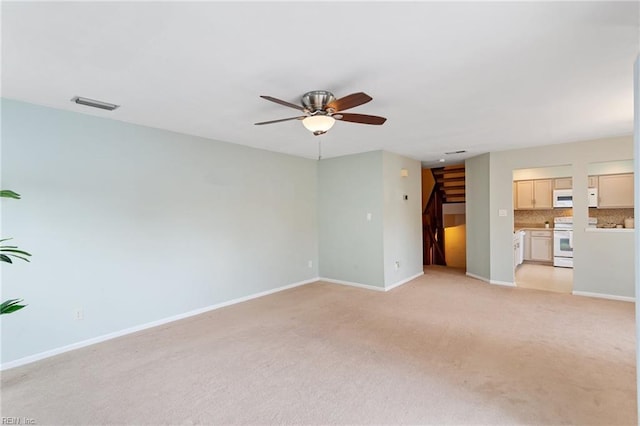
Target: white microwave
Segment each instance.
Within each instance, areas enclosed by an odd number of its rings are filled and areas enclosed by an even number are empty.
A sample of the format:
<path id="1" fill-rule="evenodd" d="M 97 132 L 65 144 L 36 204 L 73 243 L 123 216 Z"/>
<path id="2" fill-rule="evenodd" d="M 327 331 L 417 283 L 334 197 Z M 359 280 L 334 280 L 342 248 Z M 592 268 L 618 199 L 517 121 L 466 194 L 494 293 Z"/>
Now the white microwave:
<path id="1" fill-rule="evenodd" d="M 573 193 L 571 189 L 562 189 L 558 190 L 553 190 L 553 208 L 562 208 L 573 207 Z"/>

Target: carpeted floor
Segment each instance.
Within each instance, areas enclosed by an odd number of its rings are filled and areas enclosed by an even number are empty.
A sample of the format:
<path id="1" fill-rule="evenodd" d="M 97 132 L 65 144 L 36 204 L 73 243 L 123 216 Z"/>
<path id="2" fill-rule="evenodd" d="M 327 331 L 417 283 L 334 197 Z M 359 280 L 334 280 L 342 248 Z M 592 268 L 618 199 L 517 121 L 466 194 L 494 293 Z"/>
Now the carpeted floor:
<path id="1" fill-rule="evenodd" d="M 637 425 L 636 408 L 634 304 L 524 289 L 495 287 L 445 268 L 429 268 L 424 276 L 386 293 L 324 283 L 314 283 L 68 353 L 2 373 L 2 416 L 28 417 L 42 424 L 549 424 Z"/>

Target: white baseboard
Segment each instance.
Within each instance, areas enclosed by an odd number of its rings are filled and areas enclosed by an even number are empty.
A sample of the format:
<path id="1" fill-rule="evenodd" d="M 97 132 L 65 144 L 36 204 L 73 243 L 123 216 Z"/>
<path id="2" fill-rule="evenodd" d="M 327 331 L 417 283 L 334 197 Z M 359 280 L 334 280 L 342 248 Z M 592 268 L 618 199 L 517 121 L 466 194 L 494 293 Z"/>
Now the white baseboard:
<path id="1" fill-rule="evenodd" d="M 17 367 L 51 357 L 62 353 L 81 348 L 154 327 L 186 318 L 224 307 L 243 302 L 296 287 L 316 282 L 320 279 L 318 277 L 306 280 L 261 292 L 223 302 L 169 317 L 99 336 L 89 339 L 22 358 L 1 364 L 0 371 Z"/>
<path id="2" fill-rule="evenodd" d="M 478 279 L 485 282 L 495 285 L 505 286 L 510 287 L 516 287 L 516 284 L 512 282 L 508 282 L 495 280 L 491 280 L 487 278 L 467 272 L 466 271 L 466 275 L 472 278 Z"/>
<path id="3" fill-rule="evenodd" d="M 466 272 L 466 275 L 472 278 L 476 279 L 489 283 L 490 281 L 489 279 L 469 272 Z"/>
<path id="4" fill-rule="evenodd" d="M 395 288 L 407 283 L 423 275 L 424 275 L 424 271 L 421 271 L 421 272 L 410 277 L 385 287 L 385 291 L 388 291 Z"/>
<path id="5" fill-rule="evenodd" d="M 386 288 L 359 283 L 347 281 L 333 279 L 321 277 L 318 280 L 330 283 L 350 286 L 367 289 L 369 290 L 382 291 L 386 291 Z"/>
<path id="6" fill-rule="evenodd" d="M 499 281 L 495 280 L 490 280 L 489 283 L 495 285 L 505 286 L 510 287 L 516 287 L 516 284 L 512 282 Z"/>
<path id="7" fill-rule="evenodd" d="M 633 297 L 620 296 L 589 292 L 577 291 L 572 291 L 573 295 L 590 297 L 606 299 L 613 300 L 629 302 L 635 302 L 635 298 Z"/>
<path id="8" fill-rule="evenodd" d="M 331 283 L 356 287 L 370 290 L 381 291 L 385 292 L 400 286 L 409 282 L 416 278 L 424 275 L 424 271 L 423 271 L 410 277 L 385 287 L 381 287 L 365 284 L 347 281 L 321 277 L 320 276 L 319 280 Z"/>

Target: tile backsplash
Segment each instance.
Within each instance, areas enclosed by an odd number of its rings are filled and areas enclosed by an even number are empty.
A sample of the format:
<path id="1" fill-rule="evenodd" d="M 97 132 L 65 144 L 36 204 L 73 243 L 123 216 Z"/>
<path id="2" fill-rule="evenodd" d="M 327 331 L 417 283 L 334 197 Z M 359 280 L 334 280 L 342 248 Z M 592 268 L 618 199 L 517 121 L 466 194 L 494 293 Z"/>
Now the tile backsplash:
<path id="1" fill-rule="evenodd" d="M 541 225 L 547 220 L 552 228 L 553 224 L 554 218 L 560 216 L 572 216 L 573 208 L 555 208 L 557 209 L 541 210 L 514 210 L 514 224 L 525 225 Z"/>
<path id="2" fill-rule="evenodd" d="M 634 217 L 634 208 L 622 209 L 609 209 L 589 208 L 589 216 L 598 218 L 598 225 L 609 224 L 614 224 L 618 225 L 624 223 L 624 219 L 630 217 Z"/>
<path id="3" fill-rule="evenodd" d="M 514 210 L 514 224 L 523 225 L 540 225 L 547 221 L 553 226 L 553 221 L 555 217 L 562 216 L 572 216 L 573 212 L 573 208 L 557 208 L 546 210 Z M 634 216 L 634 208 L 624 209 L 607 209 L 589 208 L 589 217 L 594 217 L 598 219 L 598 224 L 601 225 L 606 223 L 623 224 L 625 218 Z"/>

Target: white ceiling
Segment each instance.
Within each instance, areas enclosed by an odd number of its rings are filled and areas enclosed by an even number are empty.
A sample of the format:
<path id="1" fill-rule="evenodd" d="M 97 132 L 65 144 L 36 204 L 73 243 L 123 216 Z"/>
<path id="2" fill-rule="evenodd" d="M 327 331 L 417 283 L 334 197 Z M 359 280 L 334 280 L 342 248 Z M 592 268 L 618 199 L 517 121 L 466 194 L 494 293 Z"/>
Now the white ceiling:
<path id="1" fill-rule="evenodd" d="M 2 3 L 2 93 L 4 97 L 315 159 L 321 139 L 324 158 L 385 148 L 430 164 L 446 152 L 467 148 L 468 154 L 446 156 L 449 163 L 490 151 L 630 134 L 633 129 L 633 63 L 639 50 L 639 7 L 637 2 L 498 2 L 494 3 L 272 2 L 20 3 Z M 297 111 L 258 98 L 268 94 L 297 104 L 304 91 L 327 89 L 339 97 L 362 90 L 373 97 L 372 102 L 348 111 L 388 117 L 383 127 L 338 122 L 328 134 L 316 138 L 297 121 L 254 127 L 255 122 L 297 116 Z M 110 113 L 70 103 L 75 95 L 123 105 Z"/>

